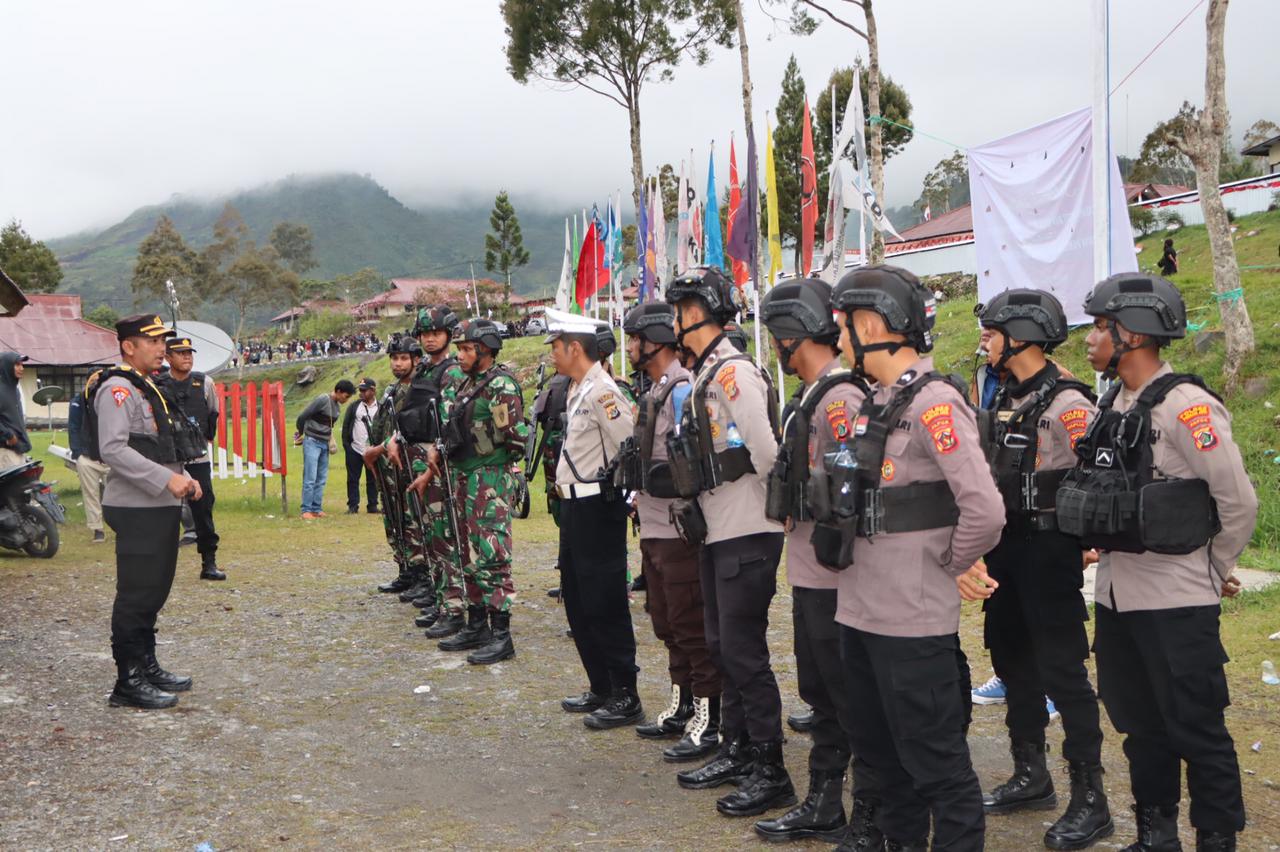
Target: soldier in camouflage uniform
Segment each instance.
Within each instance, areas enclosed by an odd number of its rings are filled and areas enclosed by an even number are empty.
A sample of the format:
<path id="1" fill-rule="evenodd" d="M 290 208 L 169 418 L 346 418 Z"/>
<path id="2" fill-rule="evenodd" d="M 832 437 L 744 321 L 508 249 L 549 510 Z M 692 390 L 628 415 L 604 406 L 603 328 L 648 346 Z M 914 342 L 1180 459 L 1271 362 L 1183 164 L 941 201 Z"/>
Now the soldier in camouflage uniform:
<path id="1" fill-rule="evenodd" d="M 364 455 L 365 463 L 374 467 L 383 497 L 383 515 L 385 532 L 399 571 L 397 580 L 379 587 L 379 591 L 400 592 L 402 600 L 411 600 L 424 592 L 425 562 L 421 542 L 421 533 L 405 496 L 408 480 L 404 469 L 393 462 L 394 437 L 396 430 L 396 417 L 408 395 L 411 378 L 421 355 L 421 347 L 413 338 L 402 337 L 392 340 L 387 349 L 395 382 L 388 385 L 375 416 L 369 427 L 369 446 Z"/>
<path id="2" fill-rule="evenodd" d="M 511 504 L 516 488 L 512 465 L 523 456 L 523 445 L 528 438 L 520 386 L 514 377 L 494 360 L 503 342 L 494 322 L 480 319 L 463 322 L 458 339 L 458 360 L 467 377 L 456 390 L 445 431 L 448 460 L 454 479 L 453 488 L 462 531 L 461 553 L 468 606 L 467 624 L 459 633 L 439 643 L 440 650 L 450 651 L 476 649 L 467 658 L 471 664 L 490 664 L 515 656 L 510 633 L 510 607 L 515 594 L 511 574 Z M 434 448 L 430 454 L 428 480 L 442 467 Z"/>

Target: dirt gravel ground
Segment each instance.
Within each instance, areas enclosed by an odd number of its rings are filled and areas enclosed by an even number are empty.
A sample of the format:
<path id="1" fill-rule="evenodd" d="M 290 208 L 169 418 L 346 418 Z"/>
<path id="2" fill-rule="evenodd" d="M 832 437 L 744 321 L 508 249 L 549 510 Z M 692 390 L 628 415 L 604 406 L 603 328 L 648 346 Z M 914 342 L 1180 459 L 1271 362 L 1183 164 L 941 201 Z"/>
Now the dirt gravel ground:
<path id="1" fill-rule="evenodd" d="M 655 745 L 640 741 L 630 729 L 594 733 L 557 707 L 561 696 L 582 691 L 583 681 L 560 607 L 543 594 L 556 581 L 553 546 L 545 535 L 517 541 L 516 577 L 522 594 L 513 621 L 518 657 L 495 667 L 477 668 L 435 649 L 411 624 L 411 608 L 372 589 L 390 574 L 379 527 L 367 516 L 331 518 L 313 527 L 294 519 L 253 520 L 229 514 L 222 562 L 232 578 L 226 583 L 200 582 L 196 553 L 184 549 L 173 594 L 161 618 L 160 661 L 196 679 L 174 711 L 145 713 L 106 706 L 113 675 L 106 635 L 114 580 L 111 548 L 81 543 L 83 528 L 67 528 L 67 551 L 51 563 L 0 554 L 0 849 L 189 849 L 206 842 L 216 850 L 274 848 L 552 848 L 723 849 L 760 847 L 748 820 L 722 819 L 713 808 L 720 791 L 681 791 Z M 1233 706 L 1230 719 L 1241 755 L 1251 826 L 1240 849 L 1276 849 L 1280 841 L 1280 779 L 1270 753 L 1280 748 L 1274 698 Z M 976 708 L 971 744 L 984 789 L 1001 780 L 1008 769 L 1001 707 Z M 649 628 L 641 594 L 631 608 L 639 637 L 643 695 L 652 714 L 665 697 L 665 657 Z M 781 583 L 769 630 L 786 711 L 799 709 L 790 646 L 790 597 Z M 1119 832 L 1097 848 L 1120 848 L 1133 837 L 1127 782 L 1118 738 L 1108 727 L 1105 765 Z M 990 818 L 987 849 L 1035 850 L 1052 813 Z M 978 683 L 991 673 L 979 640 L 977 610 L 965 609 L 965 641 Z M 806 784 L 807 737 L 791 734 L 785 756 L 798 786 Z M 1257 672 L 1231 669 L 1233 690 Z M 1248 749 L 1254 738 L 1265 741 L 1260 754 Z"/>

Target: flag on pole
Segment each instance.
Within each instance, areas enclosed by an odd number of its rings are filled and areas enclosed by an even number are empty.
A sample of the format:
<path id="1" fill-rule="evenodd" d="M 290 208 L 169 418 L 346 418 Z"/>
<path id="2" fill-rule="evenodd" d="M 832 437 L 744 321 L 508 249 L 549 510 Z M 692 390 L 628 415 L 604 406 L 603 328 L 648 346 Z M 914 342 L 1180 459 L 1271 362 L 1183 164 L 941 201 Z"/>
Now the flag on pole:
<path id="1" fill-rule="evenodd" d="M 772 132 L 766 118 L 766 195 L 768 242 L 768 253 L 767 278 L 770 288 L 782 268 L 782 254 L 779 224 L 779 204 Z"/>
<path id="2" fill-rule="evenodd" d="M 865 137 L 866 118 L 863 111 L 859 68 L 856 64 L 853 70 L 852 85 L 837 143 L 835 150 L 842 156 L 852 139 L 855 145 L 856 168 L 860 173 L 867 169 Z"/>
<path id="3" fill-rule="evenodd" d="M 648 211 L 647 180 L 642 187 L 635 243 L 636 251 L 636 260 L 638 268 L 638 301 L 642 303 L 647 301 L 647 294 L 651 285 L 648 276 L 646 258 L 648 223 Z"/>
<path id="4" fill-rule="evenodd" d="M 735 267 L 735 283 L 740 287 L 748 280 L 748 271 L 753 263 L 756 255 L 759 235 L 758 228 L 759 189 L 757 176 L 757 160 L 755 139 L 749 137 L 747 155 L 746 196 L 736 212 L 729 220 L 729 238 L 726 247 L 727 253 L 736 260 Z M 736 277 L 739 268 L 743 276 L 740 282 Z M 756 278 L 754 272 L 749 277 Z"/>
<path id="5" fill-rule="evenodd" d="M 808 277 L 812 269 L 814 240 L 818 209 L 816 196 L 817 192 L 816 163 L 814 152 L 809 104 L 805 98 L 802 132 L 801 165 L 801 178 L 800 182 L 801 198 L 800 268 L 798 272 L 801 276 Z"/>
<path id="6" fill-rule="evenodd" d="M 609 283 L 611 271 L 611 256 L 607 239 L 606 222 L 602 222 L 599 216 L 598 207 L 593 205 L 590 220 L 596 231 L 596 240 L 600 243 L 599 250 L 601 259 L 597 272 L 597 278 L 592 294 L 594 296 Z"/>
<path id="7" fill-rule="evenodd" d="M 724 260 L 715 183 L 714 162 L 714 144 L 713 142 L 709 163 L 707 196 L 703 231 L 705 240 L 704 263 L 708 266 L 723 267 Z"/>
<path id="8" fill-rule="evenodd" d="M 564 311 L 569 309 L 571 294 L 574 290 L 576 266 L 574 262 L 568 219 L 565 220 L 565 244 L 559 283 L 555 299 L 556 309 Z"/>
<path id="9" fill-rule="evenodd" d="M 652 225 L 653 242 L 655 249 L 655 299 L 661 299 L 665 285 L 669 278 L 665 224 L 665 211 L 660 179 L 655 179 L 655 192 L 653 198 L 653 212 L 650 218 Z"/>
<path id="10" fill-rule="evenodd" d="M 729 174 L 730 190 L 728 215 L 726 229 L 726 252 L 729 244 L 733 243 L 733 231 L 737 215 L 741 206 L 741 190 L 736 161 L 736 155 L 734 141 L 731 136 L 730 157 L 730 170 Z M 747 265 L 740 260 L 736 259 L 731 264 L 733 278 L 735 285 L 741 288 L 747 279 Z M 737 258 L 733 253 L 729 252 L 730 256 Z"/>
<path id="11" fill-rule="evenodd" d="M 579 259 L 581 242 L 579 238 L 578 229 L 578 221 L 575 215 L 573 218 L 573 239 L 572 243 L 573 249 L 573 261 L 574 269 L 577 269 Z"/>
<path id="12" fill-rule="evenodd" d="M 846 183 L 844 188 L 845 204 L 850 209 L 860 203 L 873 228 L 889 233 L 900 239 L 901 237 L 885 214 L 873 190 L 867 184 L 863 175 L 854 174 L 844 179 Z"/>
<path id="13" fill-rule="evenodd" d="M 923 211 L 923 221 L 928 222 L 931 218 L 931 206 L 927 203 Z"/>
<path id="14" fill-rule="evenodd" d="M 701 202 L 694 201 L 691 205 L 690 212 L 690 235 L 689 262 L 690 266 L 701 265 L 703 256 L 703 214 Z"/>
<path id="15" fill-rule="evenodd" d="M 579 312 L 584 312 L 588 300 L 593 294 L 603 263 L 603 243 L 597 238 L 595 223 L 589 222 L 580 253 L 576 276 L 575 299 Z"/>
<path id="16" fill-rule="evenodd" d="M 659 209 L 657 195 L 656 182 L 649 196 L 650 209 L 647 218 L 647 229 L 643 257 L 648 285 L 645 296 L 645 301 L 652 301 L 658 299 L 660 282 L 658 278 L 657 261 L 656 236 L 657 218 L 656 213 Z"/>
<path id="17" fill-rule="evenodd" d="M 689 219 L 689 186 L 685 171 L 685 164 L 682 160 L 678 188 L 678 197 L 677 201 L 678 209 L 677 240 L 676 273 L 683 273 L 688 266 L 690 224 Z"/>
<path id="18" fill-rule="evenodd" d="M 829 194 L 824 229 L 824 241 L 822 255 L 822 266 L 818 276 L 834 286 L 843 270 L 844 251 L 843 244 L 843 234 L 845 219 L 845 207 L 843 197 L 842 159 L 834 158 L 831 164 Z"/>

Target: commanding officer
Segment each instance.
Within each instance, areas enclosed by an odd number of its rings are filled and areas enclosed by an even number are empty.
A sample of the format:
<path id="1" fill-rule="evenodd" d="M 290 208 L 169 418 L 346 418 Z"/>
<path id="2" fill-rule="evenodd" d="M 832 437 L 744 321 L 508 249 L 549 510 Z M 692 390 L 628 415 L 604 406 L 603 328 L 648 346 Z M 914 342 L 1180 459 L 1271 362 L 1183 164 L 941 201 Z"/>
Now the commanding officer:
<path id="1" fill-rule="evenodd" d="M 166 359 L 170 368 L 167 375 L 158 385 L 176 405 L 179 412 L 187 417 L 200 431 L 206 445 L 216 439 L 219 416 L 219 404 L 214 384 L 205 374 L 192 370 L 195 350 L 189 337 L 169 338 L 166 347 Z M 207 452 L 185 465 L 186 472 L 199 483 L 203 496 L 198 500 L 189 500 L 197 536 L 197 547 L 202 563 L 200 578 L 208 580 L 226 580 L 226 575 L 216 565 L 216 554 L 219 542 L 213 519 L 215 497 L 211 480 L 211 460 Z"/>
<path id="2" fill-rule="evenodd" d="M 147 376 L 161 367 L 165 353 L 165 338 L 174 334 L 156 315 L 138 315 L 123 319 L 115 325 L 123 363 L 103 372 L 92 391 L 86 419 L 90 455 L 110 467 L 103 499 L 103 517 L 116 534 L 117 584 L 112 614 L 111 646 L 119 675 L 109 700 L 110 705 L 155 709 L 173 707 L 179 699 L 172 693 L 191 689 L 191 678 L 170 673 L 159 666 L 155 653 L 155 626 L 158 613 L 167 599 L 175 574 L 182 499 L 200 500 L 202 493 L 199 482 L 185 473 L 175 445 L 175 425 L 163 396 Z"/>
<path id="3" fill-rule="evenodd" d="M 445 447 L 456 481 L 452 483 L 455 503 L 459 510 L 461 561 L 468 606 L 467 623 L 458 633 L 438 643 L 441 651 L 475 650 L 466 658 L 470 664 L 492 664 L 515 656 L 510 630 L 510 610 L 515 592 L 511 574 L 511 503 L 517 488 L 511 465 L 522 456 L 527 434 L 520 386 L 508 370 L 494 361 L 502 345 L 501 335 L 492 320 L 474 319 L 461 323 L 457 345 L 458 363 L 466 377 L 457 390 L 445 431 Z M 432 447 L 428 472 L 416 481 L 418 491 L 443 470 L 443 461 Z"/>
<path id="4" fill-rule="evenodd" d="M 642 574 L 646 579 L 647 605 L 656 637 L 666 645 L 671 683 L 670 702 L 653 723 L 636 727 L 637 734 L 647 738 L 682 737 L 679 743 L 664 751 L 664 760 L 675 762 L 698 759 L 714 751 L 719 741 L 721 677 L 711 660 L 705 636 L 703 597 L 700 582 L 700 547 L 691 547 L 682 542 L 670 518 L 671 499 L 677 496 L 671 478 L 666 443 L 676 424 L 675 391 L 688 393 L 692 376 L 676 359 L 673 309 L 665 303 L 651 302 L 637 306 L 626 315 L 622 328 L 627 336 L 626 352 L 631 367 L 647 376 L 649 390 L 640 398 L 633 445 L 638 477 L 636 503 L 640 523 Z"/>
<path id="5" fill-rule="evenodd" d="M 1068 476 L 1057 498 L 1060 529 L 1081 536 L 1082 545 L 1102 550 L 1097 577 L 1095 646 L 1100 696 L 1116 729 L 1127 736 L 1124 744 L 1137 811 L 1138 838 L 1127 850 L 1154 852 L 1181 849 L 1177 835 L 1181 761 L 1186 761 L 1191 823 L 1197 834 L 1197 851 L 1234 850 L 1245 819 L 1237 757 L 1223 714 L 1229 700 L 1223 665 L 1228 659 L 1219 636 L 1220 595 L 1239 591 L 1232 572 L 1255 527 L 1258 501 L 1231 433 L 1231 414 L 1197 375 L 1175 373 L 1161 358 L 1161 348 L 1186 334 L 1186 308 L 1176 287 L 1162 278 L 1125 272 L 1098 283 L 1084 308 L 1096 321 L 1086 340 L 1092 366 L 1118 381 L 1100 402 L 1095 426 L 1076 444 L 1081 466 Z"/>
<path id="6" fill-rule="evenodd" d="M 635 723 L 644 717 L 636 686 L 635 640 L 627 597 L 626 570 L 626 520 L 629 509 L 621 491 L 613 486 L 611 467 L 623 441 L 633 433 L 633 411 L 598 359 L 597 321 L 548 309 L 550 354 L 557 371 L 570 378 L 564 440 L 554 481 L 561 501 L 559 560 L 562 596 L 574 642 L 588 678 L 589 692 L 580 699 L 566 699 L 561 705 L 568 712 L 589 712 L 583 723 L 592 729 L 607 729 Z"/>
<path id="7" fill-rule="evenodd" d="M 400 433 L 407 443 L 412 477 L 422 476 L 427 470 L 430 449 L 443 441 L 443 426 L 457 389 L 466 377 L 450 351 L 452 336 L 460 320 L 447 304 L 419 308 L 414 331 L 425 353 L 413 375 L 408 398 L 398 420 Z M 414 601 L 415 605 L 423 605 L 424 613 L 414 621 L 417 626 L 428 628 L 429 638 L 445 638 L 458 632 L 465 624 L 460 557 L 455 543 L 457 539 L 449 509 L 454 496 L 444 476 L 432 479 L 422 490 L 422 501 L 429 526 L 424 535 L 434 586 L 430 594 Z"/>
<path id="8" fill-rule="evenodd" d="M 839 630 L 836 619 L 838 572 L 848 566 L 853 535 L 832 531 L 831 517 L 817 511 L 807 498 L 808 481 L 824 475 L 826 460 L 840 451 L 849 452 L 853 438 L 853 423 L 867 395 L 865 382 L 840 367 L 838 343 L 841 332 L 832 315 L 831 286 L 817 278 L 778 285 L 761 301 L 761 313 L 784 373 L 799 376 L 803 383 L 788 405 L 778 457 L 769 480 L 769 512 L 774 519 L 789 523 L 786 551 L 787 576 L 791 584 L 796 671 L 800 697 L 813 709 L 812 744 L 809 754 L 810 786 L 806 799 L 781 817 L 757 822 L 756 832 L 772 841 L 817 837 L 838 841 L 850 833 L 867 848 L 877 848 L 883 840 L 873 826 L 874 792 L 862 762 L 855 767 L 852 828 L 843 805 L 843 780 L 851 761 L 850 739 L 853 726 L 849 694 L 839 655 Z M 825 522 L 819 529 L 815 519 Z"/>
<path id="9" fill-rule="evenodd" d="M 936 314 L 933 297 L 908 270 L 877 264 L 846 274 L 835 288 L 832 304 L 842 313 L 841 347 L 855 371 L 880 385 L 855 419 L 855 467 L 838 455 L 827 479 L 833 486 L 832 506 L 857 516 L 858 537 L 853 549 L 853 567 L 839 575 L 837 620 L 841 625 L 841 647 L 853 709 L 853 751 L 871 768 L 883 799 L 876 821 L 891 849 L 926 850 L 932 817 L 934 850 L 982 850 L 984 825 L 982 795 L 965 738 L 970 688 L 958 638 L 960 602 L 954 581 L 997 543 L 1004 520 L 1003 506 L 980 445 L 976 419 L 961 390 L 933 369 L 931 328 Z M 856 496 L 861 505 L 848 506 L 844 494 Z"/>
<path id="10" fill-rule="evenodd" d="M 404 601 L 412 600 L 427 591 L 425 557 L 413 549 L 415 519 L 411 516 L 405 494 L 408 482 L 403 468 L 392 463 L 390 454 L 396 427 L 396 417 L 407 398 L 412 377 L 421 355 L 421 348 L 413 338 L 402 336 L 391 339 L 386 350 L 394 380 L 387 386 L 374 417 L 369 426 L 369 445 L 364 454 L 364 463 L 375 469 L 380 488 L 385 533 L 399 570 L 397 578 L 378 587 L 379 592 L 399 593 Z"/>
<path id="11" fill-rule="evenodd" d="M 1015 774 L 983 799 L 988 815 L 1054 807 L 1056 796 L 1046 761 L 1045 730 L 1049 721 L 1043 696 L 1047 694 L 1061 714 L 1064 732 L 1063 756 L 1067 760 L 1072 793 L 1067 810 L 1044 836 L 1050 849 L 1081 849 L 1114 832 L 1102 779 L 1100 710 L 1084 664 L 1090 651 L 1084 623 L 1089 616 L 1081 591 L 1083 580 L 1080 542 L 1058 531 L 1053 507 L 1059 482 L 1076 461 L 1075 446 L 1097 411 L 1089 387 L 1064 376 L 1045 356 L 1067 339 L 1067 319 L 1059 301 L 1047 291 L 1011 288 L 976 310 L 991 368 L 1006 377 L 996 393 L 992 440 L 992 469 L 1005 506 L 1007 522 L 998 546 L 986 556 L 985 565 L 999 590 L 985 601 L 985 639 L 995 670 L 1007 689 L 1006 724 L 1009 730 Z M 961 596 L 971 600 L 983 597 L 969 573 L 960 577 Z M 981 564 L 971 574 L 981 576 Z"/>
<path id="12" fill-rule="evenodd" d="M 780 695 L 771 665 L 766 633 L 769 605 L 776 591 L 776 574 L 784 539 L 781 526 L 765 516 L 766 481 L 777 454 L 772 390 L 762 371 L 726 339 L 724 325 L 737 313 L 738 290 L 716 267 L 697 267 L 674 279 L 666 289 L 666 301 L 675 306 L 678 344 L 696 355 L 694 388 L 682 407 L 679 443 L 673 441 L 672 470 L 681 494 L 698 496 L 696 502 L 683 498 L 672 511 L 688 543 L 706 538 L 700 567 L 708 645 L 723 678 L 722 744 L 715 758 L 699 769 L 678 773 L 678 783 L 687 788 L 706 788 L 739 781 L 738 790 L 718 800 L 717 809 L 726 816 L 747 816 L 795 803 L 794 788 L 783 762 Z"/>

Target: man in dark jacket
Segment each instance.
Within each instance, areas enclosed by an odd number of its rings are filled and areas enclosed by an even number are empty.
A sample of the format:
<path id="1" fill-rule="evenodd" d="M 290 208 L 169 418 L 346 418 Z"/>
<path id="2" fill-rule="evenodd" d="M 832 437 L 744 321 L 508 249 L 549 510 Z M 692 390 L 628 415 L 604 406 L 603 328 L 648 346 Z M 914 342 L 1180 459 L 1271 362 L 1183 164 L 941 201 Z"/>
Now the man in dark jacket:
<path id="1" fill-rule="evenodd" d="M 27 356 L 12 352 L 0 353 L 0 469 L 12 467 L 25 463 L 31 445 L 25 429 L 25 420 L 21 399 L 20 381 L 22 377 Z"/>
<path id="2" fill-rule="evenodd" d="M 346 464 L 347 486 L 347 514 L 357 514 L 359 505 L 361 475 L 365 477 L 367 513 L 374 514 L 378 512 L 378 493 L 374 470 L 364 464 L 363 453 L 368 448 L 369 428 L 378 409 L 376 394 L 377 385 L 374 379 L 366 376 L 357 387 L 358 398 L 347 406 L 342 421 L 341 438 Z"/>

